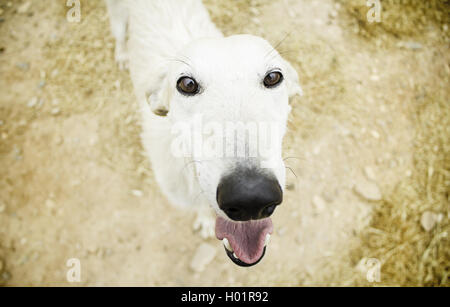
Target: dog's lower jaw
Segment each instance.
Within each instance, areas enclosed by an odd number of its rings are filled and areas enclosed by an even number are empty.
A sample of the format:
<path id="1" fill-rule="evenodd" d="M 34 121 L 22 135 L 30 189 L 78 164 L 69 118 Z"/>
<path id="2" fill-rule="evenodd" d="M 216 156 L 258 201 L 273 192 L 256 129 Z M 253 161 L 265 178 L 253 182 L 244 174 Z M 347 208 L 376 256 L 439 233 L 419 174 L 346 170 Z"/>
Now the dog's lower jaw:
<path id="1" fill-rule="evenodd" d="M 267 218 L 259 220 L 251 220 L 243 222 L 237 222 L 219 217 L 216 220 L 216 238 L 222 241 L 227 255 L 237 265 L 246 267 L 255 265 L 263 258 L 273 230 L 273 225 L 271 219 Z"/>
<path id="2" fill-rule="evenodd" d="M 234 253 L 230 251 L 225 247 L 224 246 L 227 256 L 237 265 L 243 267 L 248 267 L 253 266 L 260 262 L 263 257 L 264 257 L 266 249 L 266 247 L 264 247 L 263 252 L 261 256 L 258 260 L 253 263 L 249 264 L 242 261 L 238 258 L 236 257 Z"/>

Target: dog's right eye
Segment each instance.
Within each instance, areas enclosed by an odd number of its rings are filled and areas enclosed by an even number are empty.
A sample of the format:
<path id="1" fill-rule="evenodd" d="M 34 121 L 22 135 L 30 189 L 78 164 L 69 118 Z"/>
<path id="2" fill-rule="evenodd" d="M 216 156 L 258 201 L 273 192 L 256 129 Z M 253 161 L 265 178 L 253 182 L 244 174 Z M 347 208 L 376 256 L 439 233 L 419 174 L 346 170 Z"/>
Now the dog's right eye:
<path id="1" fill-rule="evenodd" d="M 199 91 L 199 86 L 195 79 L 188 77 L 181 77 L 177 82 L 177 89 L 181 94 L 188 95 L 194 95 L 198 93 Z"/>
<path id="2" fill-rule="evenodd" d="M 273 88 L 279 85 L 283 80 L 283 75 L 278 71 L 271 71 L 273 72 L 269 72 L 265 77 L 263 83 L 266 88 Z"/>

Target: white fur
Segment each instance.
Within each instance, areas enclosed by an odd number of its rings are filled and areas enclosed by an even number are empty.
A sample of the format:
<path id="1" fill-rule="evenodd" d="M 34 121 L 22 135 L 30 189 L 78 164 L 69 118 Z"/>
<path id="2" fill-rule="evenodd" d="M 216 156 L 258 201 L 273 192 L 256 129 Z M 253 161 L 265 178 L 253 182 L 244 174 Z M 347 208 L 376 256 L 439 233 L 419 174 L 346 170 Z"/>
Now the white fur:
<path id="1" fill-rule="evenodd" d="M 171 132 L 173 125 L 181 121 L 189 121 L 196 114 L 202 114 L 204 122 L 216 122 L 224 124 L 228 122 L 277 122 L 282 132 L 276 143 L 280 150 L 290 108 L 288 101 L 289 97 L 301 93 L 296 72 L 264 39 L 249 35 L 238 35 L 225 38 L 211 21 L 207 12 L 200 0 L 108 0 L 108 7 L 128 6 L 128 11 L 121 14 L 110 14 L 113 32 L 120 51 L 127 25 L 129 30 L 128 53 L 130 72 L 142 114 L 142 141 L 151 161 L 157 181 L 170 202 L 177 206 L 196 208 L 200 218 L 195 222 L 205 236 L 213 235 L 211 218 L 205 218 L 208 206 L 214 208 L 217 214 L 225 216 L 216 203 L 216 189 L 222 175 L 235 167 L 237 163 L 247 163 L 247 159 L 227 159 L 221 158 L 207 159 L 197 156 L 190 158 L 180 158 L 171 154 L 171 145 L 175 137 Z M 176 83 L 179 77 L 185 74 L 194 78 L 201 84 L 203 91 L 197 95 L 187 97 L 177 92 Z M 273 68 L 280 68 L 285 79 L 277 88 L 269 89 L 262 86 L 262 81 L 267 71 Z M 285 168 L 280 154 L 274 157 L 276 164 L 273 170 L 282 188 L 285 182 Z M 153 113 L 163 109 L 168 111 L 167 116 L 161 117 Z"/>
<path id="2" fill-rule="evenodd" d="M 116 40 L 115 59 L 120 69 L 128 69 L 128 56 L 127 52 L 126 43 L 127 29 L 129 16 L 126 1 L 120 0 L 106 0 L 108 11 L 110 16 L 111 24 L 110 22 L 111 31 Z"/>

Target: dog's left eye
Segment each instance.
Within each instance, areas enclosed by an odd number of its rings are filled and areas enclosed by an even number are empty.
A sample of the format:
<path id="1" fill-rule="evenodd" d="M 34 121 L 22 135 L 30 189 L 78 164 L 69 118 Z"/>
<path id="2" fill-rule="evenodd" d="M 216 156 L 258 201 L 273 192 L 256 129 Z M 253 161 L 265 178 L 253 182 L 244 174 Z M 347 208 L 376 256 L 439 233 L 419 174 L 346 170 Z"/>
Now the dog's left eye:
<path id="1" fill-rule="evenodd" d="M 181 94 L 188 95 L 193 95 L 197 94 L 199 90 L 199 86 L 195 79 L 188 77 L 181 77 L 177 82 L 177 89 Z"/>
<path id="2" fill-rule="evenodd" d="M 268 88 L 272 88 L 278 86 L 283 80 L 283 76 L 280 72 L 276 71 L 272 71 L 274 72 L 269 72 L 265 77 L 263 82 L 265 87 Z"/>

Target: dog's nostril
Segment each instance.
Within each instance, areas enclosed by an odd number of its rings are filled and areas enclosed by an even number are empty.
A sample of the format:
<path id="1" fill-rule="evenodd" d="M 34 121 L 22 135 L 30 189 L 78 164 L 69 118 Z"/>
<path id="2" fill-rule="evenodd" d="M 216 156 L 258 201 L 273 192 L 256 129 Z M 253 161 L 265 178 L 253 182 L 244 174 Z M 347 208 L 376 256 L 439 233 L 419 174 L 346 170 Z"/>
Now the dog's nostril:
<path id="1" fill-rule="evenodd" d="M 264 210 L 265 215 L 269 216 L 274 212 L 276 205 L 271 205 L 267 207 Z"/>
<path id="2" fill-rule="evenodd" d="M 224 210 L 226 212 L 224 213 L 231 214 L 235 214 L 240 211 L 239 210 L 239 209 L 235 207 L 231 207 L 233 208 L 228 208 Z"/>

